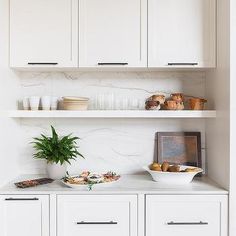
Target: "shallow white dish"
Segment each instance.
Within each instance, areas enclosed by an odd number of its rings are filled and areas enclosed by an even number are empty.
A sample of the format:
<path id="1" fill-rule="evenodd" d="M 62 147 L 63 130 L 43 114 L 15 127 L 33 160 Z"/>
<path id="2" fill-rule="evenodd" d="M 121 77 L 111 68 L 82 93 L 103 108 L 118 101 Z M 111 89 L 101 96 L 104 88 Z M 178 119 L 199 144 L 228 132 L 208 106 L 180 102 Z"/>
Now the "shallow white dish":
<path id="1" fill-rule="evenodd" d="M 190 183 L 197 174 L 203 172 L 203 171 L 200 167 L 198 172 L 169 172 L 153 171 L 149 169 L 149 166 L 146 166 L 142 168 L 144 169 L 148 172 L 149 172 L 155 182 L 163 183 L 168 184 L 185 184 Z M 184 165 L 180 166 L 180 170 L 184 170 L 187 168 L 195 168 L 197 167 L 189 166 L 182 166 Z"/>
<path id="2" fill-rule="evenodd" d="M 111 187 L 117 183 L 120 180 L 121 176 L 118 180 L 110 182 L 102 183 L 93 184 L 91 185 L 87 184 L 83 185 L 75 184 L 71 184 L 67 182 L 66 182 L 63 180 L 61 180 L 62 183 L 69 187 L 80 190 L 88 190 L 102 188 Z"/>

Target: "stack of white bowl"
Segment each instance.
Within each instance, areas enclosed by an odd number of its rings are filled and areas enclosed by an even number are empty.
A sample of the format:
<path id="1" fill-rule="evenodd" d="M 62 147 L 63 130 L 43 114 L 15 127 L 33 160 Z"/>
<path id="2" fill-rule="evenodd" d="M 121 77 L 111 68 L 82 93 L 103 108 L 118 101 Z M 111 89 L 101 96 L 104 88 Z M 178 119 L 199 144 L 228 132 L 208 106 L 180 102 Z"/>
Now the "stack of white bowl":
<path id="1" fill-rule="evenodd" d="M 68 96 L 66 97 L 61 98 L 63 99 L 63 104 L 64 110 L 87 110 L 88 108 L 89 102 L 89 98 L 81 97 Z"/>

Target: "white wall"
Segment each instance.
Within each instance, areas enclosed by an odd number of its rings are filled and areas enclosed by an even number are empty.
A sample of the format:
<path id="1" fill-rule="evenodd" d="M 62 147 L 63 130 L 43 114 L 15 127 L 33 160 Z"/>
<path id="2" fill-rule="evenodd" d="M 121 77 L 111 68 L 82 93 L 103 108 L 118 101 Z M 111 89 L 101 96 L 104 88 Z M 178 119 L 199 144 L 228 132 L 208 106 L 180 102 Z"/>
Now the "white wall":
<path id="1" fill-rule="evenodd" d="M 9 25 L 8 18 L 8 7 L 9 1 L 5 0 L 1 0 L 0 3 L 0 85 L 0 108 L 1 110 L 14 108 L 16 104 L 16 99 L 21 91 L 18 90 L 19 86 L 19 81 L 12 71 L 8 67 L 8 63 L 9 59 L 8 57 L 9 45 L 9 41 L 8 34 L 9 36 L 8 25 Z M 15 164 L 15 161 L 18 154 L 17 146 L 18 134 L 19 126 L 13 121 L 3 117 L 0 112 L 0 158 L 1 162 L 0 167 L 0 183 L 6 182 L 14 174 L 18 174 L 18 168 Z"/>
<path id="2" fill-rule="evenodd" d="M 230 61 L 229 26 L 229 0 L 218 0 L 217 23 L 217 69 L 208 72 L 206 82 L 206 95 L 213 103 L 212 105 L 216 108 L 217 114 L 217 118 L 207 122 L 206 131 L 207 146 L 208 166 L 208 173 L 210 177 L 224 187 L 229 189 L 229 173 L 230 151 Z"/>
<path id="3" fill-rule="evenodd" d="M 207 96 L 212 100 L 217 111 L 217 118 L 206 123 L 206 138 L 207 146 L 208 168 L 208 173 L 211 178 L 230 191 L 230 197 L 229 195 L 230 203 L 229 207 L 230 215 L 230 229 L 229 233 L 233 236 L 236 235 L 236 228 L 235 224 L 236 216 L 236 204 L 235 200 L 236 190 L 234 186 L 235 173 L 234 168 L 234 157 L 236 153 L 235 145 L 233 141 L 235 140 L 234 134 L 235 132 L 234 121 L 236 117 L 233 111 L 236 109 L 233 101 L 234 97 L 235 83 L 235 75 L 232 71 L 235 66 L 233 62 L 236 58 L 232 58 L 233 54 L 235 57 L 235 49 L 232 47 L 235 42 L 236 38 L 232 38 L 232 34 L 235 29 L 235 19 L 232 21 L 232 17 L 236 12 L 234 6 L 234 13 L 232 14 L 232 8 L 235 3 L 230 6 L 230 1 L 231 0 L 218 0 L 217 13 L 217 69 L 207 73 L 206 86 Z M 230 27 L 230 16 L 232 23 L 234 22 Z M 230 33 L 231 35 L 231 45 L 230 42 Z M 230 11 L 230 7 L 231 7 L 231 14 Z"/>
<path id="4" fill-rule="evenodd" d="M 230 2 L 230 59 L 230 75 L 231 79 L 230 83 L 230 100 L 231 98 L 230 107 L 230 112 L 231 110 L 230 119 L 231 119 L 230 126 L 231 126 L 230 141 L 231 146 L 230 147 L 230 158 L 231 156 L 230 163 L 230 208 L 229 206 L 230 212 L 230 235 L 232 236 L 236 235 L 236 223 L 235 225 L 236 219 L 236 172 L 234 168 L 236 165 L 236 158 L 235 160 L 236 154 L 236 110 L 235 93 L 236 89 L 236 57 L 236 1 L 232 0 Z"/>

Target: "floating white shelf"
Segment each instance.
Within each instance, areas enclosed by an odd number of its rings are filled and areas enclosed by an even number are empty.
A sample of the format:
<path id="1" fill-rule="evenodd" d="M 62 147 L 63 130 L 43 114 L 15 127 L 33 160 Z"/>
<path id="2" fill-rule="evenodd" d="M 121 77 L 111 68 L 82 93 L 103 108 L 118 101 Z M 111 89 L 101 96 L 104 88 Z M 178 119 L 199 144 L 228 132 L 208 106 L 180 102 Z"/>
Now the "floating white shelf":
<path id="1" fill-rule="evenodd" d="M 212 110 L 196 111 L 189 110 L 177 111 L 157 111 L 135 110 L 98 110 L 76 111 L 67 111 L 63 110 L 51 111 L 28 111 L 16 110 L 14 111 L 8 111 L 5 113 L 7 117 L 16 118 L 145 118 L 149 119 L 162 118 L 212 118 L 216 117 L 216 111 Z"/>

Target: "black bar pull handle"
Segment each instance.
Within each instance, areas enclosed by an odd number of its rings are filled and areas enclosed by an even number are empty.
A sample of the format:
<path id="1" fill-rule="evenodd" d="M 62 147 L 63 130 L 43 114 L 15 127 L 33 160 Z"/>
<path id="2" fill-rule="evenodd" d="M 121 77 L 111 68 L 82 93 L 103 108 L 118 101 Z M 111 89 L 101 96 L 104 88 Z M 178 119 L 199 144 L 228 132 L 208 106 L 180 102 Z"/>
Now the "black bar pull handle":
<path id="1" fill-rule="evenodd" d="M 106 63 L 98 63 L 99 66 L 107 66 L 105 65 L 113 66 L 111 65 L 117 66 L 121 65 L 124 66 L 129 64 L 127 63 L 108 63 L 104 62 Z"/>
<path id="2" fill-rule="evenodd" d="M 208 225 L 208 222 L 201 222 L 203 221 L 197 222 L 176 222 L 170 221 L 172 222 L 168 222 L 167 225 Z"/>
<path id="3" fill-rule="evenodd" d="M 78 225 L 115 225 L 119 223 L 113 221 L 105 222 L 90 222 L 86 221 L 88 222 L 84 221 L 81 221 L 76 223 Z"/>
<path id="4" fill-rule="evenodd" d="M 50 62 L 28 62 L 28 65 L 58 65 L 58 63 Z"/>
<path id="5" fill-rule="evenodd" d="M 167 64 L 169 65 L 167 66 L 196 66 L 199 64 L 197 63 L 176 63 L 172 62 Z"/>
<path id="6" fill-rule="evenodd" d="M 36 201 L 40 199 L 37 198 L 6 198 L 5 201 Z"/>

